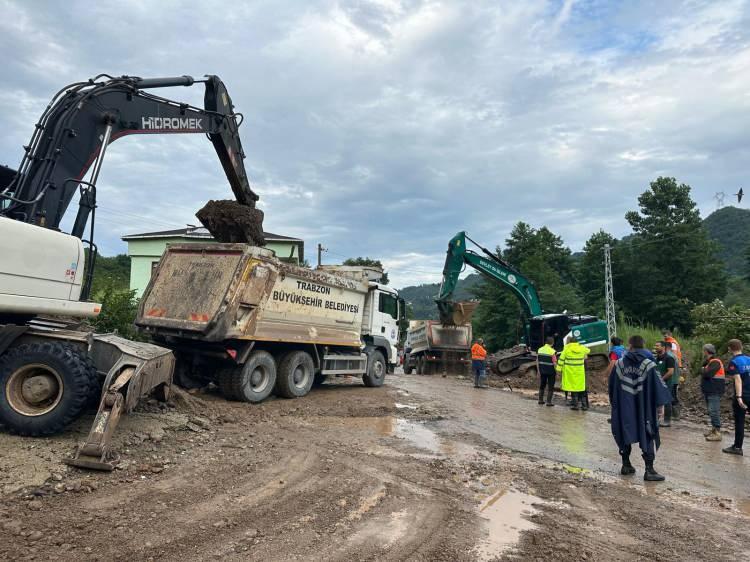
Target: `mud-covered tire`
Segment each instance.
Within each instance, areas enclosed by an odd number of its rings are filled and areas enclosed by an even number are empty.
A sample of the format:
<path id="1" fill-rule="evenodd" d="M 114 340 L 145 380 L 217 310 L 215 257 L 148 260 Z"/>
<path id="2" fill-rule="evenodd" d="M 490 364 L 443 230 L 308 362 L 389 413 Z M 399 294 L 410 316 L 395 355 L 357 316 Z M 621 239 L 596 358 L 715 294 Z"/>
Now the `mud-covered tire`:
<path id="1" fill-rule="evenodd" d="M 61 342 L 40 342 L 20 345 L 5 352 L 0 358 L 0 423 L 12 432 L 27 436 L 49 435 L 61 432 L 82 413 L 88 404 L 95 400 L 100 388 L 96 369 L 89 357 L 75 347 Z"/>
<path id="2" fill-rule="evenodd" d="M 387 371 L 387 366 L 383 355 L 380 351 L 376 351 L 371 354 L 368 360 L 367 372 L 363 376 L 363 381 L 366 387 L 378 387 L 383 385 Z"/>
<path id="3" fill-rule="evenodd" d="M 510 359 L 504 359 L 497 362 L 495 369 L 497 373 L 502 375 L 507 374 L 514 370 L 515 366 L 513 359 L 509 358 Z"/>
<path id="4" fill-rule="evenodd" d="M 226 399 L 251 403 L 257 403 L 263 401 L 273 392 L 277 378 L 277 365 L 272 355 L 266 351 L 258 350 L 253 352 L 244 364 L 230 367 L 221 370 L 217 377 L 218 386 Z"/>
<path id="5" fill-rule="evenodd" d="M 282 356 L 279 364 L 276 382 L 276 394 L 281 397 L 286 398 L 294 398 L 301 397 L 308 394 L 313 385 L 315 377 L 315 368 L 311 355 L 304 351 L 291 351 Z"/>

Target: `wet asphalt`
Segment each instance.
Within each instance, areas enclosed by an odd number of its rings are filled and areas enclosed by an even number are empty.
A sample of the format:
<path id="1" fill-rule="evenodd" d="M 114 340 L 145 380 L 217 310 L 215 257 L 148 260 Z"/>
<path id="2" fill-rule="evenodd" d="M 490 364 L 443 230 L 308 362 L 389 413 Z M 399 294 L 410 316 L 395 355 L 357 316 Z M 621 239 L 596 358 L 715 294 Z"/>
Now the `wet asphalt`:
<path id="1" fill-rule="evenodd" d="M 582 468 L 600 471 L 619 476 L 620 458 L 607 421 L 608 411 L 573 411 L 562 405 L 562 394 L 555 397 L 556 406 L 552 408 L 540 405 L 519 393 L 501 389 L 475 389 L 468 381 L 434 376 L 395 375 L 388 382 L 418 398 L 439 402 L 451 412 L 449 418 L 436 423 L 435 428 L 442 432 L 453 433 L 470 432 L 504 447 Z M 631 459 L 637 470 L 636 476 L 624 477 L 637 486 L 663 485 L 747 502 L 750 497 L 750 457 L 741 457 L 722 453 L 721 448 L 731 445 L 733 434 L 725 434 L 723 442 L 706 442 L 703 436 L 704 426 L 688 421 L 673 421 L 672 427 L 661 429 L 661 447 L 657 453 L 655 468 L 667 478 L 664 484 L 643 483 L 643 463 L 638 446 L 634 445 Z M 732 420 L 723 420 L 727 425 Z"/>

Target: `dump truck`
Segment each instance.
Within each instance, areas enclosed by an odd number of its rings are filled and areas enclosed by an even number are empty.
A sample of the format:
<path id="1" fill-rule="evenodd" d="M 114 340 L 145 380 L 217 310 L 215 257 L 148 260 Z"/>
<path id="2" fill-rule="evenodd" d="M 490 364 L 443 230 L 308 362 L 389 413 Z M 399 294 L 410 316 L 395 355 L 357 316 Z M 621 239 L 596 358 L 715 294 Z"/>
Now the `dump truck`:
<path id="1" fill-rule="evenodd" d="M 315 385 L 330 376 L 361 376 L 365 386 L 381 387 L 387 373 L 392 373 L 397 362 L 398 326 L 405 307 L 396 291 L 377 282 L 383 271 L 365 267 L 328 266 L 312 269 L 280 261 L 271 250 L 245 244 L 169 244 L 141 299 L 135 325 L 161 345 L 173 350 L 177 358 L 176 375 L 178 383 L 188 386 L 213 381 L 228 399 L 258 403 L 273 393 L 285 398 L 302 397 Z"/>
<path id="2" fill-rule="evenodd" d="M 411 374 L 414 370 L 418 374 L 433 374 L 439 372 L 460 372 L 465 371 L 470 363 L 470 349 L 472 338 L 471 323 L 460 325 L 448 325 L 434 320 L 412 320 L 409 324 L 406 339 L 404 359 L 404 373 Z"/>

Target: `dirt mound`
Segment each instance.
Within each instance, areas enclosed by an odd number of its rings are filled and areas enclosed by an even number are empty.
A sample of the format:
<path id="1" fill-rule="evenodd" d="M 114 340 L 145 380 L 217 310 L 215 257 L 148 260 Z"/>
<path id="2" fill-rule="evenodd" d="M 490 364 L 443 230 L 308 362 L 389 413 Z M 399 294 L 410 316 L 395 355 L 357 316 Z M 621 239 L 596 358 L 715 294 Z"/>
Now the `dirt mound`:
<path id="1" fill-rule="evenodd" d="M 225 243 L 246 243 L 257 246 L 266 245 L 263 231 L 263 223 L 264 215 L 261 210 L 244 205 L 232 200 L 211 200 L 195 215 L 217 241 Z"/>

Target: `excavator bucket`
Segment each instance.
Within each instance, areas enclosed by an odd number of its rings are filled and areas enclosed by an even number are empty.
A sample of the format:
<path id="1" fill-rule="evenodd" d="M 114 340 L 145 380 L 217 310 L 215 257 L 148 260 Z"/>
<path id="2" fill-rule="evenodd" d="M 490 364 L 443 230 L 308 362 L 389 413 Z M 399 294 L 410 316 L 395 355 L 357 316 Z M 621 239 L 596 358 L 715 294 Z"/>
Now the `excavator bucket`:
<path id="1" fill-rule="evenodd" d="M 471 300 L 473 301 L 455 301 L 438 303 L 439 307 L 441 323 L 448 325 L 464 325 L 470 323 L 474 313 L 481 301 Z"/>

